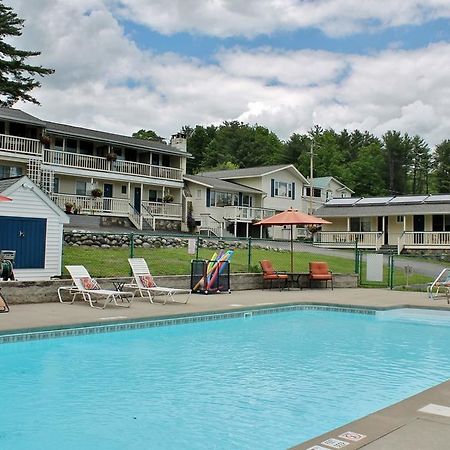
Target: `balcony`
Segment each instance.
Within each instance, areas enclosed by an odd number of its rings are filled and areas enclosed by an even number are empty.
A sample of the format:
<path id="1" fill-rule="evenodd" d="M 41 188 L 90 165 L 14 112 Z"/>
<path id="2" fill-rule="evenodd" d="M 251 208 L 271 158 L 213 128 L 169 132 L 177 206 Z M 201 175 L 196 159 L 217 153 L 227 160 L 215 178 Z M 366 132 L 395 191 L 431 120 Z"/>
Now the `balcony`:
<path id="1" fill-rule="evenodd" d="M 64 152 L 44 149 L 44 163 L 48 164 L 81 169 L 138 176 L 176 181 L 182 181 L 182 170 L 177 168 L 158 166 L 136 162 L 119 160 L 112 162 L 103 157 Z"/>
<path id="2" fill-rule="evenodd" d="M 443 249 L 450 250 L 450 232 L 443 232 L 405 232 L 398 238 L 398 248 L 399 254 L 404 249 L 434 249 L 436 250 Z"/>
<path id="3" fill-rule="evenodd" d="M 86 196 L 67 194 L 52 194 L 51 198 L 62 210 L 66 210 L 66 203 L 72 204 L 74 209 L 76 208 L 80 214 L 104 215 L 123 216 L 128 216 L 129 212 L 129 200 L 125 199 L 109 198 L 105 197 L 101 198 L 95 198 L 90 196 Z"/>
<path id="4" fill-rule="evenodd" d="M 260 220 L 274 215 L 276 211 L 273 209 L 261 208 L 257 208 L 242 206 L 225 206 L 224 209 L 224 218 L 228 220 L 232 220 L 243 221 L 248 222 L 254 220 Z"/>
<path id="5" fill-rule="evenodd" d="M 32 156 L 41 156 L 42 152 L 42 145 L 39 140 L 20 137 L 8 135 L 0 134 L 0 151 L 4 151 L 13 153 L 17 155 L 22 155 L 27 157 Z"/>

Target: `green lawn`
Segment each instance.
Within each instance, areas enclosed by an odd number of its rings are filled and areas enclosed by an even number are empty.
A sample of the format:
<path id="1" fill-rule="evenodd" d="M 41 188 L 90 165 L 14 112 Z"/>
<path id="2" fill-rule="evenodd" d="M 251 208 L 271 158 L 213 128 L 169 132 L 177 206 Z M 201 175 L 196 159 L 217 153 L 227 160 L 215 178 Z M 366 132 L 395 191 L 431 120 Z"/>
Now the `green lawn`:
<path id="1" fill-rule="evenodd" d="M 75 247 L 65 246 L 64 251 L 64 265 L 77 264 L 83 264 L 93 276 L 102 277 L 129 276 L 130 271 L 127 259 L 130 255 L 130 250 L 126 248 L 114 248 L 104 249 L 89 247 Z M 190 261 L 195 258 L 195 255 L 189 255 L 186 248 L 158 248 L 152 249 L 136 248 L 133 256 L 145 258 L 152 272 L 156 275 L 190 274 Z M 324 255 L 315 255 L 311 253 L 294 253 L 294 272 L 308 272 L 308 262 L 315 260 L 326 261 L 333 273 L 354 273 L 354 260 Z M 276 270 L 283 271 L 290 271 L 290 253 L 286 251 L 278 251 L 259 249 L 251 249 L 250 272 L 259 272 L 259 261 L 263 259 L 271 260 Z M 231 262 L 231 272 L 247 272 L 249 267 L 248 250 L 244 249 L 236 249 Z M 409 277 L 409 284 L 423 284 L 432 280 L 428 277 L 415 274 Z M 395 285 L 405 285 L 405 273 L 401 270 L 396 270 L 394 277 Z M 199 249 L 199 259 L 210 259 L 214 251 L 210 249 Z"/>

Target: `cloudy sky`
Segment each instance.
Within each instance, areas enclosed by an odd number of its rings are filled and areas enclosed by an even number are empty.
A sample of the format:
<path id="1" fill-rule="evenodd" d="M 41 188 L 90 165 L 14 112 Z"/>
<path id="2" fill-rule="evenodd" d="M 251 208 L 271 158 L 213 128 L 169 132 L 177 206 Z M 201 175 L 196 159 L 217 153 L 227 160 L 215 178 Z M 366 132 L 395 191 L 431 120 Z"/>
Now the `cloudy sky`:
<path id="1" fill-rule="evenodd" d="M 26 21 L 23 36 L 12 42 L 22 49 L 42 51 L 42 55 L 32 61 L 55 69 L 55 74 L 42 80 L 42 88 L 33 92 L 42 106 L 18 103 L 14 106 L 43 119 L 125 134 L 129 134 L 142 128 L 151 129 L 166 138 L 184 126 L 219 124 L 225 120 L 237 120 L 264 125 L 286 140 L 294 132 L 305 132 L 315 124 L 325 127 L 367 130 L 379 135 L 390 129 L 421 135 L 432 146 L 450 137 L 450 0 L 209 0 L 2 0 Z"/>

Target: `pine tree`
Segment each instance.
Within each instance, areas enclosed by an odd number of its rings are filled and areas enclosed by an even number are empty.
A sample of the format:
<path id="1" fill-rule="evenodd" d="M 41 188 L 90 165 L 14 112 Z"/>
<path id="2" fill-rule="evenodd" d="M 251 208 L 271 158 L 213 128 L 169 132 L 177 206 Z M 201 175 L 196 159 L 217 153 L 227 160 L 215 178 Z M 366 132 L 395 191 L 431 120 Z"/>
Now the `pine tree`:
<path id="1" fill-rule="evenodd" d="M 35 79 L 35 75 L 43 76 L 54 73 L 54 69 L 48 69 L 41 66 L 33 66 L 26 63 L 26 60 L 31 57 L 40 55 L 40 52 L 19 50 L 3 41 L 7 37 L 14 37 L 21 36 L 24 20 L 17 17 L 12 8 L 6 6 L 0 3 L 0 106 L 10 107 L 16 102 L 20 100 L 31 102 L 36 104 L 40 104 L 29 92 L 36 88 L 41 86 L 40 82 Z"/>

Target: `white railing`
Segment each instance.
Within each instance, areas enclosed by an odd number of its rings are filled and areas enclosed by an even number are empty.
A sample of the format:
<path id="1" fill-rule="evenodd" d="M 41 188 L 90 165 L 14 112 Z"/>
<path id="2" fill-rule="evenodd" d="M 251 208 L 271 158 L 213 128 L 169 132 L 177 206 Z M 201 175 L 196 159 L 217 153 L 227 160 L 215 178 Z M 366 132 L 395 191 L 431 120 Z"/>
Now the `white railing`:
<path id="1" fill-rule="evenodd" d="M 209 214 L 200 214 L 201 220 L 201 224 L 199 228 L 199 233 L 205 232 L 208 236 L 213 235 L 217 237 L 223 237 L 224 231 L 224 223 L 219 221 L 213 217 Z"/>
<path id="2" fill-rule="evenodd" d="M 314 244 L 318 245 L 338 248 L 340 247 L 344 248 L 345 247 L 354 246 L 357 241 L 359 248 L 373 248 L 378 250 L 381 247 L 383 234 L 382 232 L 324 232 L 323 231 L 314 233 Z"/>
<path id="3" fill-rule="evenodd" d="M 182 169 L 159 166 L 155 166 L 147 164 L 129 161 L 118 160 L 114 161 L 109 161 L 105 158 L 96 156 L 78 154 L 44 149 L 44 163 L 59 165 L 70 167 L 100 171 L 105 171 L 132 175 L 180 181 L 182 180 Z"/>
<path id="4" fill-rule="evenodd" d="M 128 199 L 106 198 L 108 197 L 98 198 L 94 198 L 90 196 L 86 196 L 66 194 L 52 194 L 52 199 L 61 209 L 66 210 L 66 204 L 72 204 L 71 212 L 77 212 L 81 214 L 99 214 L 114 215 L 127 216 L 129 211 Z"/>
<path id="5" fill-rule="evenodd" d="M 143 216 L 129 203 L 127 203 L 128 209 L 128 217 L 130 221 L 137 229 L 142 230 L 143 228 Z"/>
<path id="6" fill-rule="evenodd" d="M 20 137 L 8 135 L 0 134 L 0 150 L 16 153 L 22 154 L 33 155 L 42 155 L 42 145 L 39 140 Z"/>
<path id="7" fill-rule="evenodd" d="M 225 206 L 224 209 L 224 218 L 231 220 L 258 220 L 273 216 L 275 213 L 275 209 L 260 208 L 240 206 Z"/>
<path id="8" fill-rule="evenodd" d="M 450 232 L 405 232 L 400 235 L 398 242 L 398 249 L 399 253 L 405 248 L 419 248 L 440 249 L 450 249 Z"/>
<path id="9" fill-rule="evenodd" d="M 143 201 L 142 203 L 144 207 L 152 216 L 167 217 L 174 217 L 181 218 L 182 210 L 182 205 L 177 203 L 167 203 L 157 202 Z"/>

